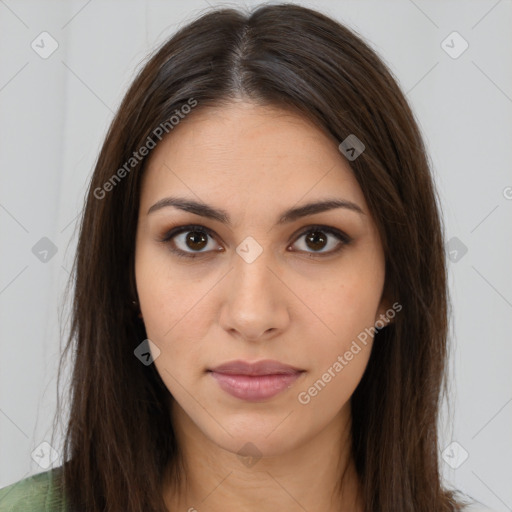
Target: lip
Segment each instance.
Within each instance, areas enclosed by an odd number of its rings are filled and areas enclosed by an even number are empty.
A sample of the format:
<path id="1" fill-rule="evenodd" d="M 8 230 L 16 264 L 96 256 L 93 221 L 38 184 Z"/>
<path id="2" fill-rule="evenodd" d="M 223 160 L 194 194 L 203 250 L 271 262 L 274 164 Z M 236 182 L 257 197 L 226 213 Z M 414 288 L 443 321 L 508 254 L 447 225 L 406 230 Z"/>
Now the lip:
<path id="1" fill-rule="evenodd" d="M 235 360 L 222 364 L 211 369 L 212 372 L 226 374 L 258 376 L 266 375 L 287 374 L 294 374 L 305 370 L 273 360 L 263 360 L 255 362 L 251 362 L 240 360 Z"/>
<path id="2" fill-rule="evenodd" d="M 212 377 L 216 380 L 221 388 L 226 392 L 237 398 L 249 401 L 261 401 L 272 397 L 291 387 L 296 380 L 304 373 L 304 370 L 272 360 L 265 360 L 252 363 L 244 361 L 238 360 L 222 364 L 208 371 Z"/>

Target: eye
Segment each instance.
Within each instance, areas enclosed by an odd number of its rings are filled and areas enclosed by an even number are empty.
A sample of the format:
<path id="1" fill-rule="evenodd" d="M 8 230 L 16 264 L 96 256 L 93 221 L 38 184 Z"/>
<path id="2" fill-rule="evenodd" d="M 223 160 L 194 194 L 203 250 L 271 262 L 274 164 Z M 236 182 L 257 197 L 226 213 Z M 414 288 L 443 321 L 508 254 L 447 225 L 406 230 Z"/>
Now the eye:
<path id="1" fill-rule="evenodd" d="M 174 228 L 165 234 L 158 242 L 169 244 L 171 252 L 175 254 L 179 257 L 194 258 L 214 251 L 220 252 L 219 246 L 214 243 L 210 244 L 208 238 L 216 239 L 214 233 L 209 229 L 200 225 L 188 225 Z M 318 225 L 309 226 L 298 236 L 297 240 L 305 237 L 303 244 L 304 249 L 299 249 L 299 252 L 306 252 L 311 257 L 315 257 L 333 254 L 340 251 L 343 247 L 351 242 L 351 238 L 340 230 L 331 227 Z M 308 252 L 308 248 L 313 249 L 313 252 Z M 327 250 L 323 250 L 330 246 L 331 248 Z"/>
<path id="2" fill-rule="evenodd" d="M 308 255 L 313 257 L 318 256 L 328 255 L 339 252 L 343 247 L 351 242 L 351 238 L 340 230 L 331 227 L 318 225 L 308 226 L 307 231 L 303 231 L 299 238 L 305 237 L 304 241 L 301 245 L 307 249 L 301 249 L 308 253 L 307 248 L 313 249 L 313 252 Z M 324 251 L 324 248 L 329 246 L 332 248 Z M 329 244 L 329 239 L 331 236 L 331 241 Z"/>
<path id="3" fill-rule="evenodd" d="M 208 250 L 208 237 L 214 238 L 213 232 L 204 226 L 196 225 L 189 225 L 185 226 L 181 226 L 171 229 L 159 242 L 171 244 L 170 251 L 180 257 L 195 258 L 206 252 L 212 252 L 213 248 L 211 246 Z M 188 252 L 188 249 L 192 249 L 194 252 Z"/>

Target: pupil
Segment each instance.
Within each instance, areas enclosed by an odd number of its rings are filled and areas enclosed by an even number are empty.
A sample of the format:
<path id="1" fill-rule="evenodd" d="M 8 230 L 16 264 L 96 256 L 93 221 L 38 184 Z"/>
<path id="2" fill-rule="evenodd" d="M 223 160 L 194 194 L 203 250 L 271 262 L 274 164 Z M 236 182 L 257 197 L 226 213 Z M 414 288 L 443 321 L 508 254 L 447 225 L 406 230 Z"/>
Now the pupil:
<path id="1" fill-rule="evenodd" d="M 187 240 L 187 245 L 190 241 L 192 245 L 197 244 L 201 245 L 201 241 L 204 244 L 200 247 L 195 246 L 189 247 L 193 249 L 202 249 L 207 243 L 207 241 L 206 234 L 202 232 L 197 231 L 193 231 L 188 233 Z"/>
<path id="2" fill-rule="evenodd" d="M 313 245 L 313 247 L 312 248 L 316 250 L 321 249 L 325 246 L 325 244 L 326 238 L 322 232 L 321 232 L 316 231 L 309 234 L 306 239 L 309 244 L 310 241 Z M 317 245 L 320 244 L 320 247 Z"/>

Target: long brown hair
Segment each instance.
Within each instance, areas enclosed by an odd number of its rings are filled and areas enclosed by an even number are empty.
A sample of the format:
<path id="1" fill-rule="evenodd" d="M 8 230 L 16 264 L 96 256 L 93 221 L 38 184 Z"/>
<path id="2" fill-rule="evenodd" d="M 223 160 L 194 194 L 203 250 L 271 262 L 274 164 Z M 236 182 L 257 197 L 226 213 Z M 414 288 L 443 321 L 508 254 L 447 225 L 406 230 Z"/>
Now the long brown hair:
<path id="1" fill-rule="evenodd" d="M 448 353 L 448 300 L 442 220 L 425 148 L 415 118 L 389 69 L 362 38 L 341 24 L 316 11 L 291 4 L 261 6 L 250 13 L 225 8 L 209 11 L 177 32 L 151 56 L 130 87 L 108 131 L 88 189 L 72 276 L 75 282 L 70 333 L 61 361 L 61 369 L 67 352 L 72 351 L 73 361 L 69 396 L 70 414 L 63 451 L 63 481 L 71 510 L 140 512 L 144 510 L 165 511 L 161 488 L 163 475 L 172 467 L 174 481 L 181 479 L 179 447 L 175 440 L 169 412 L 169 393 L 153 365 L 145 366 L 134 355 L 134 350 L 147 336 L 131 302 L 137 299 L 134 277 L 134 256 L 141 181 L 147 157 L 132 157 L 162 125 L 172 134 L 169 119 L 194 100 L 198 108 L 239 99 L 291 109 L 314 121 L 337 145 L 353 133 L 365 146 L 364 152 L 350 163 L 381 236 L 386 258 L 386 291 L 404 308 L 393 322 L 377 332 L 368 366 L 352 398 L 352 450 L 367 512 L 449 512 L 460 509 L 454 492 L 443 488 L 439 464 L 437 425 L 442 396 L 446 394 L 446 365 Z"/>

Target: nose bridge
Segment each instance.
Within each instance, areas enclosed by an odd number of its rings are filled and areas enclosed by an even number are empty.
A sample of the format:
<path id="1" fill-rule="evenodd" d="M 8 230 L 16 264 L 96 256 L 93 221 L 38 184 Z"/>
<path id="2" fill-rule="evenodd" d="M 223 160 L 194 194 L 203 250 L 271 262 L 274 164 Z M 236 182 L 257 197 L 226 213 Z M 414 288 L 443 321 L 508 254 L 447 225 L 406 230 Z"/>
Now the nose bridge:
<path id="1" fill-rule="evenodd" d="M 268 247 L 264 247 L 253 239 L 245 239 L 236 249 L 237 253 L 234 257 L 229 286 L 225 298 L 221 322 L 225 330 L 235 330 L 245 339 L 259 339 L 266 331 L 282 330 L 288 320 L 287 315 L 286 298 L 283 294 L 284 287 L 275 274 L 276 270 L 275 258 Z"/>
<path id="2" fill-rule="evenodd" d="M 273 286 L 272 282 L 277 278 L 271 270 L 275 265 L 275 260 L 268 245 L 265 247 L 253 238 L 249 236 L 240 243 L 236 249 L 236 255 L 234 258 L 234 276 L 235 286 L 239 286 L 242 292 L 248 291 L 250 295 L 261 295 L 261 292 L 269 291 Z"/>

